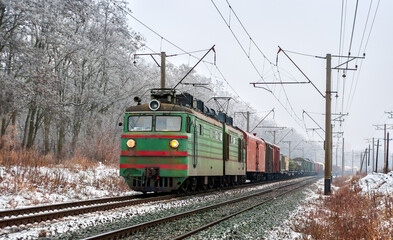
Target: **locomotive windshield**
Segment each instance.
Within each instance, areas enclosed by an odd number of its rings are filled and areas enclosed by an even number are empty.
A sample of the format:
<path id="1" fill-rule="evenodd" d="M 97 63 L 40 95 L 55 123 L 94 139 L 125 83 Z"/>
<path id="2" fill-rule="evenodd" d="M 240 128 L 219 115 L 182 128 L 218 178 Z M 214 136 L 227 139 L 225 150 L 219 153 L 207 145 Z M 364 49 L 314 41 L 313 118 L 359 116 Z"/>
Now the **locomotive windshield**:
<path id="1" fill-rule="evenodd" d="M 181 129 L 181 116 L 156 116 L 156 120 L 155 131 L 180 131 Z"/>
<path id="2" fill-rule="evenodd" d="M 128 119 L 128 131 L 151 131 L 152 129 L 152 116 L 130 116 Z"/>

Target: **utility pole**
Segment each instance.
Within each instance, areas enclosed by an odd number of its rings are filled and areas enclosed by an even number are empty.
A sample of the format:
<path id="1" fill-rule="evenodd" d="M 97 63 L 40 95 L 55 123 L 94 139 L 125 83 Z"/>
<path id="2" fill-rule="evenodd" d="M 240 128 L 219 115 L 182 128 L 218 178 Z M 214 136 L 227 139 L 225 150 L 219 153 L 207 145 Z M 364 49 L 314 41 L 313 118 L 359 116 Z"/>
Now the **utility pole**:
<path id="1" fill-rule="evenodd" d="M 364 157 L 366 160 L 365 166 L 366 168 L 366 174 L 368 174 L 367 160 L 367 150 L 368 150 L 366 147 Z"/>
<path id="2" fill-rule="evenodd" d="M 372 146 L 373 144 L 372 152 L 373 150 L 372 155 L 373 153 L 372 162 L 372 172 L 374 172 L 375 157 L 375 153 L 374 140 L 374 136 L 372 139 Z"/>
<path id="3" fill-rule="evenodd" d="M 250 117 L 250 113 L 251 112 L 247 111 L 247 119 L 246 117 L 247 125 L 246 127 L 248 133 L 249 131 L 249 127 Z"/>
<path id="4" fill-rule="evenodd" d="M 166 74 L 166 54 L 165 52 L 161 52 L 161 80 L 161 88 L 165 88 Z"/>
<path id="5" fill-rule="evenodd" d="M 345 165 L 344 162 L 345 164 L 344 156 L 345 158 L 344 154 L 345 156 L 344 151 L 344 139 L 343 137 L 342 148 L 342 178 L 344 175 L 344 171 Z"/>
<path id="6" fill-rule="evenodd" d="M 354 163 L 354 151 L 352 148 L 352 158 L 351 169 L 351 173 L 353 176 L 353 171 L 354 165 L 353 167 Z"/>
<path id="7" fill-rule="evenodd" d="M 359 160 L 360 166 L 360 174 L 362 172 L 363 162 L 363 152 L 361 152 L 360 157 L 360 162 Z"/>
<path id="8" fill-rule="evenodd" d="M 379 143 L 379 138 L 377 141 L 377 145 L 376 160 L 376 167 L 375 172 L 378 172 L 378 157 Z"/>
<path id="9" fill-rule="evenodd" d="M 368 166 L 370 166 L 370 154 L 371 152 L 370 145 L 369 143 L 368 154 Z"/>
<path id="10" fill-rule="evenodd" d="M 338 165 L 338 144 L 336 147 L 336 169 L 334 169 L 334 173 L 335 177 L 337 177 Z"/>
<path id="11" fill-rule="evenodd" d="M 331 72 L 332 68 L 331 63 L 332 54 L 326 54 L 326 91 L 325 96 L 296 64 L 280 46 L 278 53 L 283 52 L 288 59 L 292 62 L 308 81 L 309 82 L 273 82 L 255 83 L 251 83 L 254 87 L 258 84 L 305 84 L 311 83 L 315 89 L 324 97 L 326 102 L 325 123 L 325 142 L 324 146 L 325 154 L 325 164 L 324 187 L 324 194 L 327 195 L 331 193 L 332 167 L 332 140 L 331 107 Z M 352 69 L 348 68 L 348 63 L 354 60 L 359 58 L 363 59 L 366 57 L 338 56 L 333 57 L 344 57 L 349 59 L 344 62 L 333 68 L 337 70 L 356 70 L 357 68 Z M 347 67 L 343 68 L 340 67 L 346 64 Z M 316 57 L 319 58 L 324 58 L 322 57 Z"/>
<path id="12" fill-rule="evenodd" d="M 326 57 L 326 92 L 325 96 L 326 104 L 325 127 L 325 173 L 324 194 L 327 195 L 331 193 L 331 168 L 332 168 L 331 164 L 332 156 L 331 157 L 332 150 L 331 152 L 332 146 L 332 141 L 331 114 L 331 54 L 327 54 Z"/>
<path id="13" fill-rule="evenodd" d="M 273 144 L 276 144 L 276 132 L 279 131 L 280 131 L 286 128 L 287 127 L 283 127 L 269 126 L 263 126 L 260 128 L 265 128 L 274 129 L 276 130 L 271 130 L 265 131 L 271 133 L 273 136 Z"/>
<path id="14" fill-rule="evenodd" d="M 236 115 L 237 114 L 242 114 L 242 115 L 246 120 L 246 130 L 249 134 L 250 130 L 249 132 L 250 115 L 251 114 L 248 110 L 247 112 L 237 112 L 233 113 Z"/>
<path id="15" fill-rule="evenodd" d="M 386 167 L 385 174 L 389 173 L 388 172 L 388 168 L 390 167 L 388 165 L 389 161 L 388 163 L 389 148 L 389 139 L 390 141 L 389 136 L 389 132 L 387 132 L 387 143 L 386 158 Z"/>
<path id="16" fill-rule="evenodd" d="M 386 142 L 386 124 L 384 124 L 384 164 L 385 168 L 384 172 L 385 174 L 387 173 L 387 169 L 386 156 L 387 155 L 386 150 L 386 145 L 387 147 Z"/>

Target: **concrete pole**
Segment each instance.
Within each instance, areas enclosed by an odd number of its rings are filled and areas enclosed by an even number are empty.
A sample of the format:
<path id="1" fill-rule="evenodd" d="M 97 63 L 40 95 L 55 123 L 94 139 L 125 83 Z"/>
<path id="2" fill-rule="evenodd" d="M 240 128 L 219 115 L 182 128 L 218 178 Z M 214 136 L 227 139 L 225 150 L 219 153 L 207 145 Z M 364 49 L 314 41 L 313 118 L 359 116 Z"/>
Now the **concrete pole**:
<path id="1" fill-rule="evenodd" d="M 165 67 L 166 63 L 166 54 L 165 52 L 161 52 L 161 88 L 165 88 L 166 74 L 165 70 L 166 66 Z"/>
<path id="2" fill-rule="evenodd" d="M 387 134 L 387 144 L 386 159 L 386 169 L 385 173 L 388 173 L 389 169 L 388 159 L 389 149 L 389 131 Z"/>
<path id="3" fill-rule="evenodd" d="M 344 154 L 345 156 L 344 151 L 344 139 L 343 137 L 342 150 L 342 178 L 344 175 L 345 161 L 344 156 L 345 158 Z"/>
<path id="4" fill-rule="evenodd" d="M 336 162 L 335 160 L 335 165 L 336 167 L 334 173 L 335 171 L 335 177 L 337 177 L 338 173 L 338 148 L 336 145 L 336 151 L 335 158 Z"/>
<path id="5" fill-rule="evenodd" d="M 378 172 L 378 165 L 379 151 L 379 138 L 377 141 L 377 145 L 376 160 L 376 167 L 375 172 Z"/>
<path id="6" fill-rule="evenodd" d="M 352 150 L 352 158 L 351 171 L 352 175 L 353 175 L 354 161 L 354 150 Z"/>
<path id="7" fill-rule="evenodd" d="M 247 132 L 249 132 L 249 124 L 250 120 L 249 122 L 250 118 L 250 113 L 251 112 L 247 111 L 247 119 L 246 117 L 247 123 Z"/>
<path id="8" fill-rule="evenodd" d="M 372 146 L 373 144 L 372 153 L 372 172 L 376 171 L 375 170 L 374 165 L 375 167 L 375 153 L 374 140 L 374 136 L 372 139 Z"/>
<path id="9" fill-rule="evenodd" d="M 387 147 L 386 142 L 386 138 L 387 140 L 386 135 L 386 124 L 384 124 L 384 159 L 383 157 L 384 161 L 383 159 L 384 165 L 384 170 L 385 168 L 384 173 L 386 174 L 387 173 L 387 169 L 386 168 L 387 168 L 386 164 L 387 166 L 386 161 L 386 148 L 387 150 L 386 145 Z"/>
<path id="10" fill-rule="evenodd" d="M 276 131 L 278 130 L 274 130 L 273 133 L 274 137 L 274 141 L 273 141 L 275 145 L 276 143 Z"/>
<path id="11" fill-rule="evenodd" d="M 331 113 L 331 54 L 327 54 L 326 57 L 326 65 L 327 63 L 326 72 L 326 91 L 325 98 L 326 102 L 325 129 L 325 167 L 324 194 L 327 195 L 331 193 L 331 173 L 332 165 L 331 167 L 332 159 L 332 155 L 331 157 L 332 149 L 332 140 Z"/>

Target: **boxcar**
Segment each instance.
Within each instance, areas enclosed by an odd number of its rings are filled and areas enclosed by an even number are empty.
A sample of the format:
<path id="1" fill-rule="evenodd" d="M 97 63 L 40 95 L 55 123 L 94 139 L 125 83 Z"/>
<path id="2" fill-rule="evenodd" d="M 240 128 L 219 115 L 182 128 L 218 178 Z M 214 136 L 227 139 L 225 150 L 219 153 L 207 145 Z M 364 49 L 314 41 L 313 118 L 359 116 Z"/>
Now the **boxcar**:
<path id="1" fill-rule="evenodd" d="M 284 155 L 281 155 L 280 167 L 280 171 L 283 173 L 286 173 L 290 171 L 289 168 L 289 157 Z"/>
<path id="2" fill-rule="evenodd" d="M 265 174 L 266 170 L 266 164 L 265 160 L 266 156 L 266 147 L 265 143 L 262 139 L 255 136 L 247 132 L 243 132 L 244 137 L 245 141 L 246 155 L 247 178 L 253 182 L 262 180 Z"/>
<path id="3" fill-rule="evenodd" d="M 277 178 L 278 173 L 280 173 L 280 147 L 276 145 L 272 145 L 273 147 L 273 172 Z"/>

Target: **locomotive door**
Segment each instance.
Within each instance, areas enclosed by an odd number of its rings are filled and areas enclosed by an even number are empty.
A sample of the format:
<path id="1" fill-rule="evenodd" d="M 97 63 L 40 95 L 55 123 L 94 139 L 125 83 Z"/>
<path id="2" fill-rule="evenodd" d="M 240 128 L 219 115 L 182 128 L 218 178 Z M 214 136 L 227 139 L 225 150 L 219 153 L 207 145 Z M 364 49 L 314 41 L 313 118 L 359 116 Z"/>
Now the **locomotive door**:
<path id="1" fill-rule="evenodd" d="M 193 149 L 193 167 L 196 168 L 197 162 L 197 156 L 198 152 L 197 151 L 198 139 L 197 135 L 198 137 L 198 125 L 196 120 L 195 119 L 194 129 L 193 140 L 194 144 Z"/>
<path id="2" fill-rule="evenodd" d="M 256 144 L 256 160 L 255 158 L 256 162 L 256 170 L 259 171 L 259 161 L 260 163 L 259 159 L 260 161 L 259 156 L 259 145 L 257 141 Z"/>

